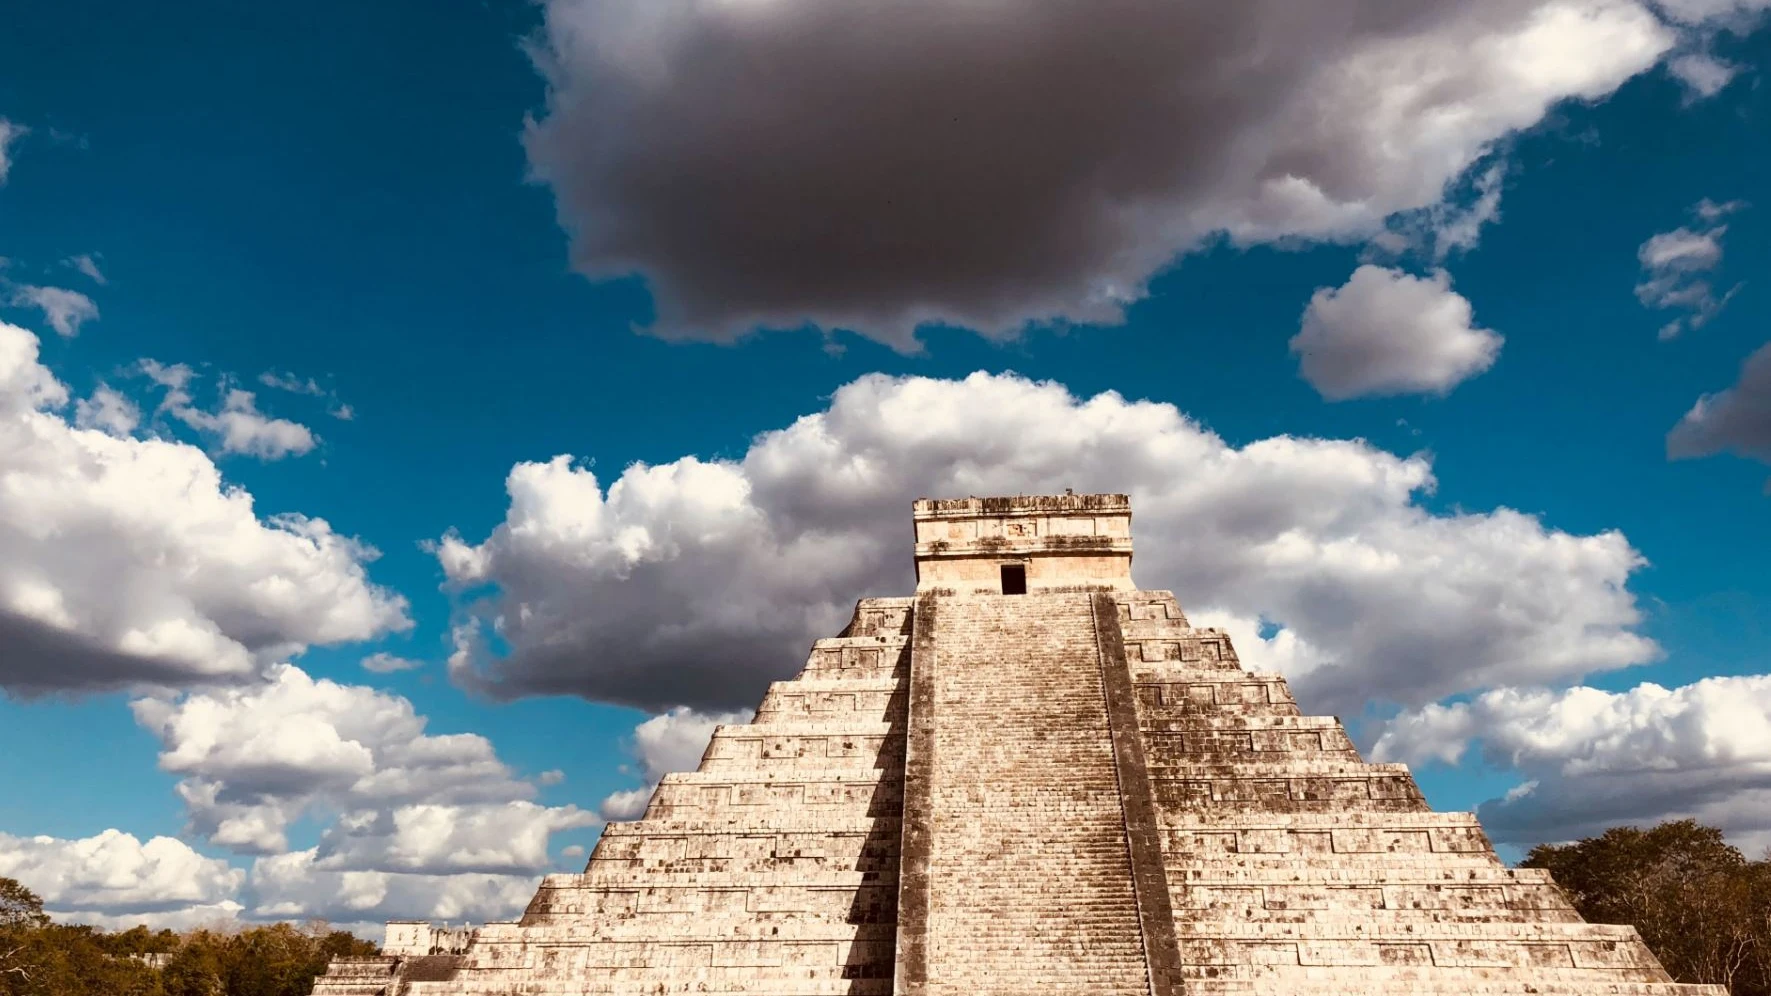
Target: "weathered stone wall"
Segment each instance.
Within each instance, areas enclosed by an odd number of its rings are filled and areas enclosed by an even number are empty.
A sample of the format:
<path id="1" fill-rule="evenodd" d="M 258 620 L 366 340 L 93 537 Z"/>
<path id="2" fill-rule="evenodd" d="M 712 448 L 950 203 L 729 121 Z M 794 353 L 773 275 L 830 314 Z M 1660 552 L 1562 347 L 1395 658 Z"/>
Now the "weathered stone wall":
<path id="1" fill-rule="evenodd" d="M 477 930 L 469 927 L 452 927 L 435 925 L 427 921 L 391 921 L 386 924 L 382 955 L 400 956 L 457 955 L 463 953 L 477 934 Z"/>
<path id="2" fill-rule="evenodd" d="M 1013 564 L 1024 568 L 1029 589 L 1131 588 L 1130 502 L 1122 495 L 1068 495 L 980 499 L 924 500 L 914 503 L 915 555 L 919 591 L 945 590 L 957 593 L 1001 593 L 1000 567 Z"/>

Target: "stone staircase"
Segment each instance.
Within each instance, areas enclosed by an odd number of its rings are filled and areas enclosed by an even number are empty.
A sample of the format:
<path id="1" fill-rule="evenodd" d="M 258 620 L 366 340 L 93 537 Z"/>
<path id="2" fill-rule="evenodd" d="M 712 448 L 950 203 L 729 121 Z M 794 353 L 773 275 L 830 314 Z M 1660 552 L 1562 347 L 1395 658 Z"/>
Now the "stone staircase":
<path id="1" fill-rule="evenodd" d="M 923 784 L 909 805 L 926 812 L 931 845 L 916 879 L 926 891 L 924 935 L 914 956 L 900 957 L 900 990 L 907 994 L 1048 993 L 1148 994 L 1149 986 L 1090 594 L 1064 593 L 1015 596 L 983 595 L 935 599 L 919 612 L 912 695 L 913 749 Z M 931 725 L 924 740 L 919 724 Z"/>

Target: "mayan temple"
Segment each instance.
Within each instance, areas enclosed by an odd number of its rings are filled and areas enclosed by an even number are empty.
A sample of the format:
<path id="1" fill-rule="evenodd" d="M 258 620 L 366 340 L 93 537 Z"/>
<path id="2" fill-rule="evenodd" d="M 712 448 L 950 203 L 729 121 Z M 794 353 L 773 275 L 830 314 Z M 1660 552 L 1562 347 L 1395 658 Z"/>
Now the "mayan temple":
<path id="1" fill-rule="evenodd" d="M 799 677 L 772 685 L 750 724 L 719 727 L 697 771 L 665 777 L 640 821 L 608 826 L 582 874 L 547 876 L 520 921 L 488 924 L 470 936 L 393 923 L 383 958 L 336 961 L 314 990 L 322 996 L 734 993 L 804 996 L 843 994 L 1524 994 L 1725 994 L 1720 987 L 1674 985 L 1632 928 L 1584 923 L 1542 871 L 1503 866 L 1472 814 L 1431 812 L 1404 765 L 1365 763 L 1335 718 L 1302 715 L 1282 677 L 1244 671 L 1223 631 L 1193 628 L 1170 592 L 1137 590 L 1132 580 L 1131 508 L 1121 494 L 916 501 L 914 506 L 916 595 L 862 600 L 843 633 L 816 643 Z"/>

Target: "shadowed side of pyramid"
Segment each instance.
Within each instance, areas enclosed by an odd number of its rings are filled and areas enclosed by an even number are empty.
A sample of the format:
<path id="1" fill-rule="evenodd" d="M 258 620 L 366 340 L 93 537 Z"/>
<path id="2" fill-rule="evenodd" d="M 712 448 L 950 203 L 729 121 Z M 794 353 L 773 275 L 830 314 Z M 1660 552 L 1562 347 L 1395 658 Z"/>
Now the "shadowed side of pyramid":
<path id="1" fill-rule="evenodd" d="M 330 996 L 486 996 L 607 993 L 914 994 L 1581 994 L 1722 996 L 1720 987 L 1674 985 L 1632 928 L 1585 924 L 1541 870 L 1505 868 L 1471 814 L 1430 812 L 1405 766 L 1365 763 L 1335 718 L 1303 716 L 1281 677 L 1244 671 L 1226 634 L 1192 627 L 1171 594 L 1133 585 L 1129 501 L 1118 494 L 917 501 L 915 597 L 862 599 L 843 634 L 817 642 L 799 678 L 773 684 L 751 724 L 718 727 L 696 772 L 666 776 L 639 821 L 609 825 L 582 875 L 548 875 L 520 921 L 489 924 L 447 952 L 406 924 L 380 959 L 335 962 L 314 990 Z"/>

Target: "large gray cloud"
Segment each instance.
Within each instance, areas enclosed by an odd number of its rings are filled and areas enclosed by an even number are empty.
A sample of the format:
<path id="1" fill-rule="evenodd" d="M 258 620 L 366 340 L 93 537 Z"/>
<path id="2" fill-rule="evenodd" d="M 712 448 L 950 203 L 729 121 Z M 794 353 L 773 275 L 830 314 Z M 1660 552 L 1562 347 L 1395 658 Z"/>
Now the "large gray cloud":
<path id="1" fill-rule="evenodd" d="M 1370 696 L 1420 703 L 1464 689 L 1561 680 L 1653 659 L 1656 645 L 1634 631 L 1639 614 L 1625 583 L 1643 559 L 1620 534 L 1570 535 L 1512 510 L 1434 514 L 1416 502 L 1434 483 L 1424 456 L 1402 458 L 1361 442 L 1277 437 L 1234 448 L 1166 404 L 1132 402 L 1110 393 L 1079 400 L 1058 385 L 978 373 L 960 382 L 870 375 L 837 390 L 828 408 L 757 438 L 739 460 L 631 466 L 608 486 L 566 458 L 514 467 L 506 520 L 478 544 L 450 534 L 436 552 L 465 601 L 450 670 L 458 681 L 494 695 L 575 694 L 661 710 L 680 703 L 708 710 L 753 707 L 764 682 L 796 673 L 813 638 L 838 632 L 858 596 L 910 593 L 909 502 L 918 496 L 1129 490 L 1134 500 L 1138 579 L 1146 586 L 1174 588 L 1200 623 L 1230 626 L 1249 661 L 1289 671 L 1313 708 L 1356 709 Z M 1261 640 L 1262 618 L 1285 629 Z"/>
<path id="2" fill-rule="evenodd" d="M 1743 364 L 1739 378 L 1732 387 L 1701 397 L 1671 430 L 1666 439 L 1669 458 L 1677 459 L 1706 456 L 1727 451 L 1771 464 L 1771 343 L 1767 343 L 1749 356 Z"/>
<path id="3" fill-rule="evenodd" d="M 906 347 L 919 323 L 941 321 L 1004 335 L 1037 320 L 1115 321 L 1159 268 L 1219 230 L 1240 241 L 1358 238 L 1376 231 L 1388 214 L 1437 205 L 1450 184 L 1508 133 L 1534 124 L 1560 99 L 1601 97 L 1669 52 L 1678 33 L 1637 0 L 1325 1 L 1301 4 L 1285 0 L 904 0 L 890 4 L 787 0 L 550 0 L 535 56 L 550 85 L 547 111 L 527 135 L 533 171 L 554 188 L 579 268 L 595 277 L 643 273 L 655 291 L 660 335 L 728 338 L 754 327 L 843 326 Z"/>

